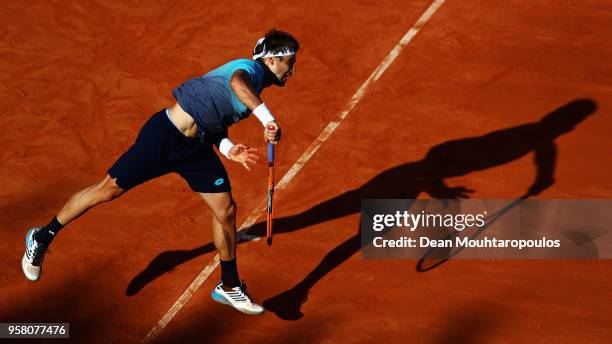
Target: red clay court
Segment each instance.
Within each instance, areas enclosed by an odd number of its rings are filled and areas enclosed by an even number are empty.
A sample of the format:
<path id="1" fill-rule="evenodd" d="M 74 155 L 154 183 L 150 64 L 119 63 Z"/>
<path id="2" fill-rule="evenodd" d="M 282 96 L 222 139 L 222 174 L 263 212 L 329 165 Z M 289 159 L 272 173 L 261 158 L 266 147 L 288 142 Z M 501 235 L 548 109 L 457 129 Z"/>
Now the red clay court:
<path id="1" fill-rule="evenodd" d="M 440 6 L 424 23 L 417 22 L 432 5 L 432 0 L 207 2 L 197 1 L 118 2 L 102 0 L 85 2 L 59 1 L 6 2 L 0 6 L 0 91 L 1 95 L 0 210 L 0 322 L 70 322 L 71 342 L 103 343 L 176 342 L 233 343 L 337 342 L 342 343 L 608 343 L 612 341 L 612 262 L 604 260 L 453 260 L 427 272 L 418 272 L 416 260 L 365 260 L 359 252 L 359 201 L 363 198 L 429 198 L 438 196 L 418 181 L 422 161 L 446 142 L 473 138 L 539 121 L 546 115 L 568 104 L 596 104 L 596 110 L 569 132 L 555 139 L 554 180 L 537 198 L 608 199 L 612 197 L 612 117 L 612 1 L 436 1 Z M 275 198 L 276 233 L 271 249 L 262 240 L 245 242 L 238 246 L 238 266 L 255 301 L 263 302 L 268 311 L 260 317 L 249 317 L 212 301 L 209 294 L 220 276 L 216 269 L 169 318 L 167 314 L 205 267 L 215 260 L 207 208 L 178 175 L 168 175 L 142 185 L 113 202 L 98 207 L 63 230 L 46 259 L 43 278 L 38 283 L 27 282 L 19 268 L 27 227 L 46 223 L 73 192 L 102 178 L 109 165 L 131 144 L 144 121 L 155 112 L 173 104 L 172 87 L 235 58 L 248 57 L 256 40 L 271 26 L 293 33 L 302 45 L 296 66 L 297 72 L 284 89 L 272 88 L 261 94 L 283 127 L 284 137 L 276 153 L 277 181 L 282 178 L 314 142 L 319 148 Z M 446 152 L 446 163 L 434 171 L 447 186 L 470 188 L 475 199 L 516 199 L 525 193 L 536 177 L 534 154 L 514 149 L 525 141 L 516 132 L 509 141 Z M 251 174 L 231 162 L 226 163 L 238 206 L 238 225 L 245 222 L 266 196 L 267 167 L 261 161 Z M 379 78 L 370 83 L 343 120 L 342 114 L 363 84 L 410 29 L 419 30 Z M 251 119 L 231 128 L 230 137 L 265 150 L 259 122 Z M 265 233 L 265 216 L 259 217 L 249 234 Z M 333 122 L 340 124 L 324 141 L 318 136 Z"/>

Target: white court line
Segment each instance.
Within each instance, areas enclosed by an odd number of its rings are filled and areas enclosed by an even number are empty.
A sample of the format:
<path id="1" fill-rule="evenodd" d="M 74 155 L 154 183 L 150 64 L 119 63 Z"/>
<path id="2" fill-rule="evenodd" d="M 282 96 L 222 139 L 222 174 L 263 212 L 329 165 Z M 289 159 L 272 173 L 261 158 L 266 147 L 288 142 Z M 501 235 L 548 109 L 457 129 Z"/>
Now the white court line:
<path id="1" fill-rule="evenodd" d="M 330 122 L 327 126 L 293 165 L 276 186 L 275 190 L 281 190 L 285 188 L 322 145 L 326 141 L 364 96 L 368 88 L 376 81 L 377 81 L 398 56 L 402 48 L 406 45 L 414 38 L 421 28 L 432 16 L 446 0 L 435 0 L 427 9 L 412 27 L 406 33 L 375 70 L 356 92 L 347 104 L 345 108 L 340 114 L 338 120 Z M 219 256 L 217 253 L 212 260 L 199 274 L 173 305 L 146 336 L 143 341 L 144 343 L 153 341 L 158 335 L 188 301 L 215 269 L 219 264 Z M 266 212 L 267 198 L 264 198 L 260 204 L 244 222 L 238 231 L 240 232 L 244 231 L 252 226 L 261 214 Z"/>

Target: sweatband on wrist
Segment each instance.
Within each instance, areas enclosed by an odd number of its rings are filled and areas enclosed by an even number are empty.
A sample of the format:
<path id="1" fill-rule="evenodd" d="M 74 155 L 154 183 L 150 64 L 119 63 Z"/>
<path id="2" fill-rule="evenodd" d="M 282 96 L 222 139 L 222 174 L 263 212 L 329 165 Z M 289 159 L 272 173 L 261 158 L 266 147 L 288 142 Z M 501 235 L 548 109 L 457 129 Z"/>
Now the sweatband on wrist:
<path id="1" fill-rule="evenodd" d="M 269 122 L 274 121 L 275 121 L 275 119 L 270 112 L 265 104 L 266 103 L 262 103 L 256 107 L 252 112 L 262 124 L 265 127 Z"/>
<path id="2" fill-rule="evenodd" d="M 220 152 L 228 159 L 231 160 L 229 156 L 229 151 L 233 148 L 235 144 L 228 138 L 223 138 L 220 142 L 218 147 Z"/>

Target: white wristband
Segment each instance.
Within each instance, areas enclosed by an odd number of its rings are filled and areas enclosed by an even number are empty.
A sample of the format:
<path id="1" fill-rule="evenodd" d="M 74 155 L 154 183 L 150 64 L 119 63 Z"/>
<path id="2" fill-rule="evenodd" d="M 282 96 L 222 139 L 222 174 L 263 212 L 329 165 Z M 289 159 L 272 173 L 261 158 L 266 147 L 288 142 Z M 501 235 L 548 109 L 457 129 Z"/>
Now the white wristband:
<path id="1" fill-rule="evenodd" d="M 256 107 L 252 112 L 262 124 L 265 127 L 269 122 L 274 121 L 275 121 L 275 119 L 270 112 L 265 104 L 266 103 L 262 103 Z"/>
<path id="2" fill-rule="evenodd" d="M 219 144 L 219 150 L 227 159 L 231 160 L 229 156 L 229 151 L 233 148 L 235 144 L 228 138 L 223 138 Z"/>

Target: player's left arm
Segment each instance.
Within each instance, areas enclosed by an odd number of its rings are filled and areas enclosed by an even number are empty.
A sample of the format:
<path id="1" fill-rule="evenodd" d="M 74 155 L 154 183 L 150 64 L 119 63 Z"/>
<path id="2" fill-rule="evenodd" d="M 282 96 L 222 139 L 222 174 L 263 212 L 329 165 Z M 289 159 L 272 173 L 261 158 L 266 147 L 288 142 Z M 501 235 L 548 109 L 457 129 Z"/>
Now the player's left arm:
<path id="1" fill-rule="evenodd" d="M 215 144 L 218 148 L 221 153 L 229 160 L 237 162 L 243 165 L 243 167 L 249 171 L 251 171 L 249 164 L 255 164 L 259 157 L 257 153 L 258 150 L 256 148 L 252 148 L 244 144 L 234 144 L 227 136 L 227 132 L 215 138 Z"/>
<path id="2" fill-rule="evenodd" d="M 230 86 L 238 99 L 241 102 L 257 117 L 264 127 L 264 138 L 266 142 L 277 144 L 281 137 L 281 130 L 279 125 L 265 104 L 259 97 L 253 88 L 251 80 L 248 74 L 245 70 L 239 69 L 230 77 Z"/>

